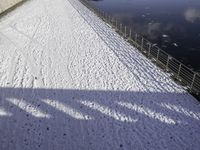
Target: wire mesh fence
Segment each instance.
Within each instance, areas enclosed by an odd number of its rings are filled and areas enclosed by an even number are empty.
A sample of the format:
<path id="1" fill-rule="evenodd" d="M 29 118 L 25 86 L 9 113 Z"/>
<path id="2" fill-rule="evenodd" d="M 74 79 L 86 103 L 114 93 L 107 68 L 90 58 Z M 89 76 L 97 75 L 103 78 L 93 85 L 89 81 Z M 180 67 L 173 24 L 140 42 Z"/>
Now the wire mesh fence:
<path id="1" fill-rule="evenodd" d="M 93 12 L 100 18 L 107 23 L 116 30 L 116 32 L 125 38 L 129 43 L 135 47 L 148 58 L 151 60 L 165 71 L 171 73 L 172 77 L 177 81 L 187 88 L 190 92 L 196 94 L 200 95 L 200 74 L 196 72 L 189 68 L 185 65 L 158 47 L 154 44 L 153 44 L 142 36 L 136 32 L 131 29 L 131 28 L 126 26 L 122 23 L 116 18 L 105 12 L 105 11 L 101 10 L 95 6 L 90 2 L 87 0 L 79 0 L 80 2 Z"/>

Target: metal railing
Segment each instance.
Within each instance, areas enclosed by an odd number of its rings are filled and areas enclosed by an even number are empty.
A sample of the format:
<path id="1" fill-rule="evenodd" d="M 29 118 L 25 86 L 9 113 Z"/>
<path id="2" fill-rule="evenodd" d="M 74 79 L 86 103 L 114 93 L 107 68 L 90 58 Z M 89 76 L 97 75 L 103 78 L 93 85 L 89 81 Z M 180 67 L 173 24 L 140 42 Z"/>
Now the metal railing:
<path id="1" fill-rule="evenodd" d="M 99 9 L 90 2 L 87 0 L 79 0 L 80 2 L 97 15 L 97 16 L 110 25 L 122 36 L 132 45 L 135 47 L 143 54 L 153 62 L 160 67 L 165 71 L 169 73 L 171 73 L 173 79 L 174 79 L 184 86 L 192 93 L 199 95 L 200 93 L 200 74 L 196 72 L 189 68 L 185 65 L 158 47 L 154 44 L 153 44 L 142 36 L 131 29 L 131 28 L 124 25 L 116 18 L 110 15 L 104 11 Z"/>

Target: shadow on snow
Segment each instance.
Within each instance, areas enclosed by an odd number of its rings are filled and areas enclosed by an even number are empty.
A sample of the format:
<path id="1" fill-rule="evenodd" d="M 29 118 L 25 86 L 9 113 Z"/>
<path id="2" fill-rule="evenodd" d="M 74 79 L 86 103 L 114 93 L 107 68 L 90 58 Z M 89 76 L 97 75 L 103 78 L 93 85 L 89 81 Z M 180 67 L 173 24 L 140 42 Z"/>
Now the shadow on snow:
<path id="1" fill-rule="evenodd" d="M 46 149 L 77 149 L 116 149 L 125 148 L 130 149 L 134 147 L 136 149 L 163 149 L 168 148 L 173 149 L 190 148 L 197 148 L 200 146 L 199 141 L 200 133 L 198 132 L 200 128 L 200 116 L 199 105 L 197 101 L 190 101 L 187 99 L 190 95 L 182 93 L 155 93 L 135 92 L 92 90 L 54 89 L 9 88 L 0 88 L 0 94 L 1 98 L 0 103 L 0 149 L 33 149 L 37 148 Z"/>

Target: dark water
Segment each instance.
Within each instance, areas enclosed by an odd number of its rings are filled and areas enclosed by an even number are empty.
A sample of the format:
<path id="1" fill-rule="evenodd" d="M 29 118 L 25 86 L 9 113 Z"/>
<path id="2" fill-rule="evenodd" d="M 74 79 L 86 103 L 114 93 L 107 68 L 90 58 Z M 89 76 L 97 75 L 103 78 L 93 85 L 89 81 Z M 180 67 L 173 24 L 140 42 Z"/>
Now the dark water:
<path id="1" fill-rule="evenodd" d="M 200 0 L 93 0 L 90 2 L 96 5 L 96 6 L 109 13 L 121 20 L 125 25 L 130 26 L 139 33 L 145 37 L 152 42 L 157 44 L 162 49 L 166 51 L 179 60 L 188 66 L 193 68 L 195 70 L 200 72 Z"/>

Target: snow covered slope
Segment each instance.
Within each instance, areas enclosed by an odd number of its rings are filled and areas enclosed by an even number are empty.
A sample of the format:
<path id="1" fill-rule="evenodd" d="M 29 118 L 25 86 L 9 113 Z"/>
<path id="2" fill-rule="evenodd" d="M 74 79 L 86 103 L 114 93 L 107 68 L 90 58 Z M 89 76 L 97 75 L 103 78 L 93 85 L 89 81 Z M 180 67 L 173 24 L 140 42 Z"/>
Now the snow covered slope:
<path id="1" fill-rule="evenodd" d="M 163 149 L 178 150 L 191 149 L 198 150 L 200 146 L 200 106 L 198 102 L 165 74 L 119 36 L 108 25 L 103 22 L 76 0 L 30 0 L 22 6 L 0 20 L 0 150 L 34 150 L 38 149 L 45 150 L 116 150 L 120 149 L 131 150 L 129 149 L 146 150 Z"/>

